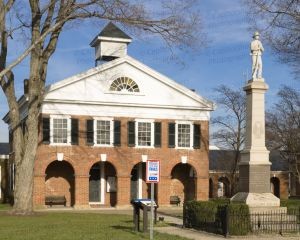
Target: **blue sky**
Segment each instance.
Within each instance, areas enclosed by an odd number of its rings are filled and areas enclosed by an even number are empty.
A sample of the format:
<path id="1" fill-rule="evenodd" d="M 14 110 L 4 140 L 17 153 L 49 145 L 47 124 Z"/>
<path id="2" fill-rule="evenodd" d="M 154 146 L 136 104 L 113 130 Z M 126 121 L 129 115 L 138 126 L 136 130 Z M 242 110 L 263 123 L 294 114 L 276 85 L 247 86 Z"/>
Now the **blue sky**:
<path id="1" fill-rule="evenodd" d="M 149 37 L 141 39 L 133 37 L 133 42 L 129 45 L 128 54 L 187 87 L 195 89 L 199 95 L 212 100 L 214 96 L 214 88 L 221 84 L 225 84 L 230 87 L 242 90 L 246 80 L 250 78 L 251 64 L 249 52 L 249 44 L 251 40 L 252 32 L 248 30 L 250 26 L 242 1 L 230 0 L 202 0 L 197 7 L 201 14 L 204 26 L 204 31 L 207 41 L 207 46 L 201 50 L 192 52 L 175 51 L 176 57 L 181 61 L 174 60 L 170 51 L 158 38 Z M 90 41 L 101 31 L 103 24 L 93 24 L 87 22 L 79 26 L 69 27 L 61 36 L 57 50 L 50 61 L 48 72 L 47 85 L 52 83 L 94 67 L 94 51 L 89 45 Z M 265 52 L 263 56 L 263 75 L 270 88 L 266 94 L 267 108 L 276 100 L 276 94 L 283 83 L 300 91 L 300 81 L 295 80 L 288 66 L 278 63 L 267 44 L 263 41 Z M 17 82 L 18 94 L 22 94 L 22 80 L 28 77 L 28 62 L 26 60 L 14 69 Z M 23 44 L 19 42 L 11 42 L 10 60 L 16 58 L 22 49 Z M 0 114 L 1 118 L 6 114 L 8 109 L 5 97 L 0 91 Z M 0 120 L 0 142 L 8 141 L 7 126 Z M 218 109 L 211 116 L 219 114 L 222 110 Z"/>

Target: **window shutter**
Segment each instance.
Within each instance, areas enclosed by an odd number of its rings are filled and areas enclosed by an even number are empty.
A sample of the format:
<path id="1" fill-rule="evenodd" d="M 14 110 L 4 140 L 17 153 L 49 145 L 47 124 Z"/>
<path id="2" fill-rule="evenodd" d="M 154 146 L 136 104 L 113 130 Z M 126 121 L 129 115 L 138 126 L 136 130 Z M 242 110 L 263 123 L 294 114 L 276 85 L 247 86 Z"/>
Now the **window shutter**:
<path id="1" fill-rule="evenodd" d="M 133 121 L 129 121 L 128 124 L 128 146 L 132 147 L 135 146 L 135 122 Z"/>
<path id="2" fill-rule="evenodd" d="M 114 123 L 114 146 L 121 146 L 121 121 L 117 120 L 115 120 Z"/>
<path id="3" fill-rule="evenodd" d="M 42 118 L 42 126 L 43 130 L 42 128 L 43 136 L 43 143 L 46 144 L 50 144 L 50 118 Z"/>
<path id="4" fill-rule="evenodd" d="M 71 119 L 71 144 L 74 145 L 78 145 L 78 119 Z"/>
<path id="5" fill-rule="evenodd" d="M 92 120 L 87 120 L 86 123 L 86 139 L 87 145 L 94 145 L 94 121 Z"/>
<path id="6" fill-rule="evenodd" d="M 175 148 L 175 123 L 169 123 L 168 126 L 168 142 L 169 148 Z"/>
<path id="7" fill-rule="evenodd" d="M 199 124 L 194 124 L 194 134 L 193 138 L 194 144 L 194 149 L 200 149 L 201 145 L 201 125 Z"/>
<path id="8" fill-rule="evenodd" d="M 157 147 L 161 147 L 161 122 L 155 122 L 154 125 L 154 146 Z"/>

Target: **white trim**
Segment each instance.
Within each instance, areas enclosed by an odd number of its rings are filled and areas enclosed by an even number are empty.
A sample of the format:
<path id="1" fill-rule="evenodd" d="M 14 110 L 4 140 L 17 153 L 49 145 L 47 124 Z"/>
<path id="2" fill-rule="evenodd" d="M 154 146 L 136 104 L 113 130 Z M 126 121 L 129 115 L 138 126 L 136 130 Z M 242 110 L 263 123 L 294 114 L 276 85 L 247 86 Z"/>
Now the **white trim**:
<path id="1" fill-rule="evenodd" d="M 193 149 L 194 143 L 194 125 L 192 121 L 175 121 L 175 148 L 178 149 Z M 178 144 L 178 124 L 183 124 L 190 125 L 190 147 L 179 147 Z"/>
<path id="2" fill-rule="evenodd" d="M 105 166 L 104 162 L 100 162 L 100 202 L 101 204 L 105 204 L 105 184 L 106 186 L 105 181 Z"/>
<path id="3" fill-rule="evenodd" d="M 76 75 L 51 85 L 47 89 L 47 93 L 51 92 L 55 90 L 71 84 L 78 81 L 82 80 L 106 70 L 124 63 L 128 63 L 130 65 L 151 76 L 155 78 L 159 81 L 176 90 L 186 96 L 187 96 L 204 105 L 201 109 L 205 109 L 211 111 L 215 110 L 215 104 L 211 101 L 207 100 L 196 93 L 165 76 L 147 66 L 135 59 L 127 55 L 122 57 L 98 66 L 87 71 Z M 47 94 L 44 101 L 47 101 Z"/>
<path id="4" fill-rule="evenodd" d="M 112 42 L 121 42 L 128 43 L 132 42 L 132 40 L 127 38 L 126 39 L 124 38 L 106 37 L 102 36 L 98 36 L 97 39 L 98 40 Z"/>
<path id="5" fill-rule="evenodd" d="M 154 148 L 154 124 L 155 120 L 153 119 L 135 119 L 135 147 L 138 148 Z M 150 123 L 151 133 L 151 141 L 150 146 L 144 146 L 138 145 L 138 124 L 140 123 Z"/>
<path id="6" fill-rule="evenodd" d="M 143 196 L 142 197 L 143 190 L 142 192 L 143 186 L 142 171 L 143 165 L 144 164 L 140 163 L 138 165 L 138 187 L 137 191 L 138 189 L 138 193 L 137 195 L 140 200 Z"/>
<path id="7" fill-rule="evenodd" d="M 114 133 L 113 122 L 113 118 L 101 117 L 95 117 L 93 118 L 94 132 L 94 146 L 97 147 L 113 147 L 113 139 Z M 97 121 L 109 121 L 110 123 L 110 144 L 98 144 L 97 141 Z"/>
<path id="8" fill-rule="evenodd" d="M 105 92 L 104 93 L 104 94 L 108 94 L 123 95 L 129 95 L 140 96 L 144 96 L 146 95 L 140 92 L 130 92 L 114 91 L 107 91 Z"/>
<path id="9" fill-rule="evenodd" d="M 46 99 L 45 98 L 44 103 L 56 103 L 75 104 L 94 105 L 114 106 L 131 107 L 139 107 L 150 108 L 169 109 L 175 109 L 190 110 L 194 110 L 211 111 L 211 109 L 206 107 L 187 106 L 171 105 L 163 105 L 149 104 L 129 103 L 106 102 L 96 101 L 88 101 L 76 100 L 72 100 L 60 99 L 62 100 L 54 99 Z"/>
<path id="10" fill-rule="evenodd" d="M 50 115 L 50 146 L 71 146 L 71 116 L 69 115 L 56 115 L 52 114 L 54 115 Z M 67 119 L 67 143 L 54 143 L 53 140 L 53 120 L 55 119 Z"/>

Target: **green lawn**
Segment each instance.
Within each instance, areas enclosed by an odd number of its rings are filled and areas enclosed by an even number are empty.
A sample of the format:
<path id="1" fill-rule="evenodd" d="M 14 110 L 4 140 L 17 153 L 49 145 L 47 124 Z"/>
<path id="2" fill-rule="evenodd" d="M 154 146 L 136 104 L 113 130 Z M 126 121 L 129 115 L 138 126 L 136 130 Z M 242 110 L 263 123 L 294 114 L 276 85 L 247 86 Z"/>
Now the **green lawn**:
<path id="1" fill-rule="evenodd" d="M 1 240 L 48 240 L 119 240 L 149 239 L 149 235 L 135 232 L 133 230 L 132 216 L 124 215 L 103 214 L 93 213 L 68 213 L 64 212 L 58 213 L 49 212 L 45 213 L 39 213 L 35 216 L 28 216 L 24 217 L 18 216 L 9 216 L 4 212 L 0 212 L 0 236 Z M 184 238 L 177 237 L 173 235 L 168 235 L 157 233 L 155 233 L 154 238 L 156 240 L 183 240 Z"/>
<path id="2" fill-rule="evenodd" d="M 11 205 L 7 204 L 0 204 L 0 210 L 8 210 L 12 208 Z"/>

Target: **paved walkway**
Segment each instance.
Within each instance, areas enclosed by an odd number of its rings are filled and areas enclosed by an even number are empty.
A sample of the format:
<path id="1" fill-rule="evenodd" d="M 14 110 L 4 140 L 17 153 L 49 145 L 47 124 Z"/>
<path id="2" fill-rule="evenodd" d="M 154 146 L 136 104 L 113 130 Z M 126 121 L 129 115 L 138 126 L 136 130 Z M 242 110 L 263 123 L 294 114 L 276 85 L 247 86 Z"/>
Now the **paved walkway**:
<path id="1" fill-rule="evenodd" d="M 192 229 L 190 229 L 182 228 L 182 219 L 165 215 L 160 213 L 159 212 L 158 217 L 164 217 L 164 221 L 172 224 L 174 226 L 164 227 L 158 227 L 154 228 L 157 232 L 170 234 L 171 235 L 175 235 L 187 238 L 187 239 L 200 240 L 223 240 L 226 238 L 223 236 L 209 233 Z M 272 235 L 259 235 L 237 236 L 229 236 L 228 238 L 232 239 L 247 240 L 255 239 L 266 240 L 284 239 L 293 240 L 299 240 L 300 238 L 300 234 L 291 236 L 285 235 L 287 236 L 283 236 L 276 234 Z"/>

